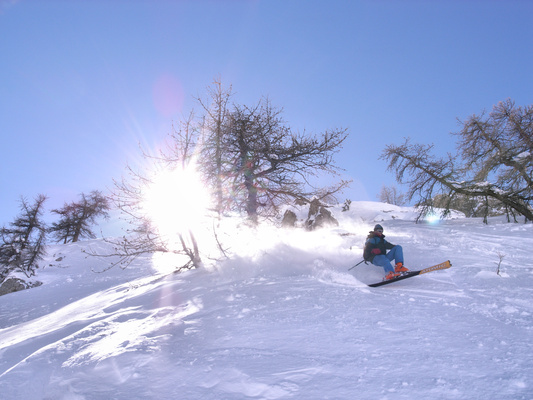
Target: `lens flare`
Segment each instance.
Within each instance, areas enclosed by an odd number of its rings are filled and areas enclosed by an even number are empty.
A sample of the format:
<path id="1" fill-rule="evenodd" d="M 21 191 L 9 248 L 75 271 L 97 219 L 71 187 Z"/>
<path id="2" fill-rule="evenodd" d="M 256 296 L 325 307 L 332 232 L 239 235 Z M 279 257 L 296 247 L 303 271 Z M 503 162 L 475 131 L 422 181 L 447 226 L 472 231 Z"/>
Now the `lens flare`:
<path id="1" fill-rule="evenodd" d="M 430 224 L 436 224 L 440 222 L 440 216 L 434 213 L 431 213 L 425 216 L 425 221 L 426 221 Z"/>

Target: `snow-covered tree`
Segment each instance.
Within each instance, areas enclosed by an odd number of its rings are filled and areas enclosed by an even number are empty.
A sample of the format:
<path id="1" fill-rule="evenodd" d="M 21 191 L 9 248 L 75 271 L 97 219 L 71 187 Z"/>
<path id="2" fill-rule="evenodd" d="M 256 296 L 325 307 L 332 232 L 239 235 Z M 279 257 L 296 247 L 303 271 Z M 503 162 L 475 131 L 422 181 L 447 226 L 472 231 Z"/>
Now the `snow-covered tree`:
<path id="1" fill-rule="evenodd" d="M 471 197 L 463 195 L 455 195 L 451 200 L 448 195 L 440 194 L 433 198 L 433 206 L 439 208 L 448 208 L 462 212 L 468 217 L 483 217 L 486 222 L 489 216 L 503 215 L 507 213 L 509 221 L 511 216 L 515 216 L 512 212 L 504 207 L 502 203 L 495 199 L 486 197 Z"/>
<path id="2" fill-rule="evenodd" d="M 447 214 L 456 196 L 492 199 L 509 212 L 524 216 L 526 220 L 533 221 L 533 105 L 517 108 L 512 100 L 507 100 L 496 105 L 489 114 L 473 115 L 462 123 L 462 128 L 458 133 L 457 155 L 448 154 L 446 158 L 437 158 L 431 154 L 433 145 L 411 144 L 408 138 L 403 145 L 388 145 L 383 152 L 382 158 L 388 161 L 388 169 L 395 172 L 397 181 L 409 185 L 408 200 L 415 199 L 422 215 L 430 211 L 433 206 L 433 197 L 438 194 L 444 194 L 447 201 L 443 205 Z"/>
<path id="3" fill-rule="evenodd" d="M 0 283 L 11 271 L 22 272 L 28 277 L 34 275 L 40 261 L 45 253 L 46 224 L 42 221 L 43 208 L 47 197 L 43 195 L 38 195 L 35 199 L 33 204 L 29 204 L 27 200 L 23 198 L 21 200 L 21 213 L 9 226 L 0 228 Z"/>

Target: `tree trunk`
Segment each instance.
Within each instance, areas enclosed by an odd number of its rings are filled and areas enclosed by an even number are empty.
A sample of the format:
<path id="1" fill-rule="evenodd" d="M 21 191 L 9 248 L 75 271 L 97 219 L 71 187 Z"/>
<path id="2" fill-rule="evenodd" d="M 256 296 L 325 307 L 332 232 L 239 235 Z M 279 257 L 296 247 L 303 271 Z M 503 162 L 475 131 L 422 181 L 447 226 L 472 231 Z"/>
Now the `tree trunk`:
<path id="1" fill-rule="evenodd" d="M 245 180 L 244 184 L 247 192 L 246 209 L 247 214 L 249 218 L 253 223 L 257 223 L 257 210 L 258 206 L 257 199 L 257 189 L 254 184 L 253 175 L 250 173 L 245 173 Z"/>

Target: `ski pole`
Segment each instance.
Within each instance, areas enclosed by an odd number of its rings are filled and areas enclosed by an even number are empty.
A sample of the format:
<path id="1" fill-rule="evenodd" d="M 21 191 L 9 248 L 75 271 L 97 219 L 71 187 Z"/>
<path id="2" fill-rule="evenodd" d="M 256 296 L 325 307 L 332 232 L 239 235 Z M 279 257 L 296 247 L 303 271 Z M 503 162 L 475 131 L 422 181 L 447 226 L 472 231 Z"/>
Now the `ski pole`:
<path id="1" fill-rule="evenodd" d="M 356 267 L 362 263 L 365 262 L 366 264 L 366 261 L 364 259 L 358 263 L 347 270 L 350 270 Z"/>

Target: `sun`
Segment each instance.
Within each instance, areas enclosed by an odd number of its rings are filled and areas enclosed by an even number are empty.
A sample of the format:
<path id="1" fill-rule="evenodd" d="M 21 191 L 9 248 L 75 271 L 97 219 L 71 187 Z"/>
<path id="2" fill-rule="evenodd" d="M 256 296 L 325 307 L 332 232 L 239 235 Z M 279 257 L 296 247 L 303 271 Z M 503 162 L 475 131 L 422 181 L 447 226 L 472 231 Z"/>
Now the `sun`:
<path id="1" fill-rule="evenodd" d="M 205 220 L 209 208 L 211 196 L 200 175 L 193 164 L 183 168 L 163 168 L 154 173 L 143 193 L 142 208 L 144 213 L 161 235 L 171 237 L 194 229 Z"/>

